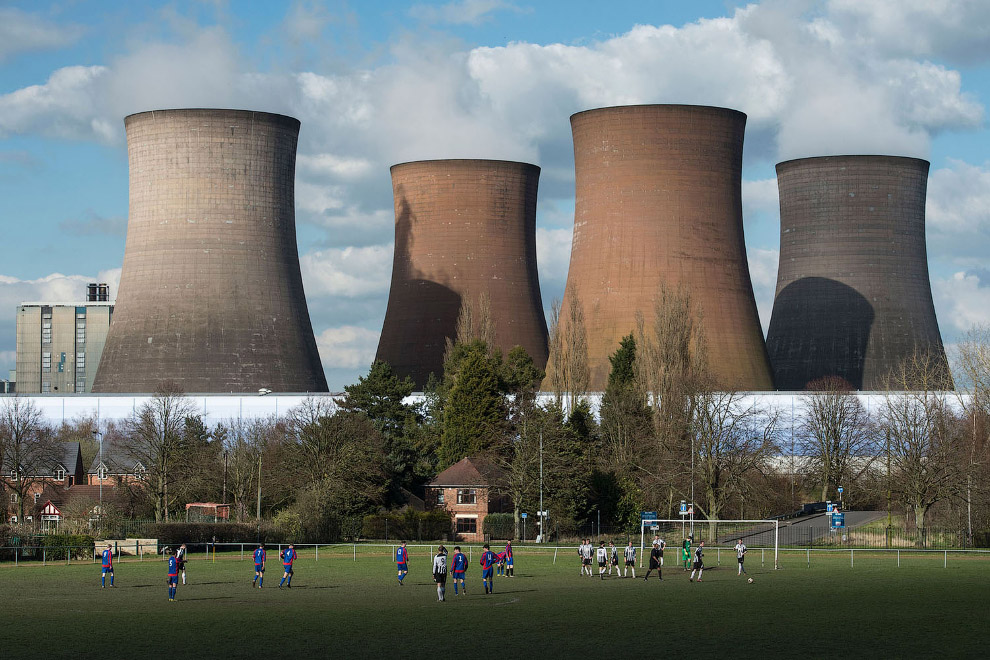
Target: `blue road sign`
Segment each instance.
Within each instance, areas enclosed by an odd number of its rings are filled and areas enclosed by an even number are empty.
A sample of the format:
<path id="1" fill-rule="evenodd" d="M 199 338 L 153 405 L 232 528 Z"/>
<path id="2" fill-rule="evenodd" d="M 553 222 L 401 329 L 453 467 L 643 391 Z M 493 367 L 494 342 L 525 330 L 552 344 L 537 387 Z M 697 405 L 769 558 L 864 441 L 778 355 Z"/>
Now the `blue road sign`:
<path id="1" fill-rule="evenodd" d="M 527 519 L 528 515 L 528 514 L 524 512 L 522 513 L 521 514 L 521 519 Z"/>
<path id="2" fill-rule="evenodd" d="M 840 494 L 842 494 L 844 491 L 843 486 L 842 488 L 841 486 L 837 488 L 837 492 Z"/>
<path id="3" fill-rule="evenodd" d="M 831 518 L 831 528 L 844 528 L 844 513 L 834 513 Z"/>
<path id="4" fill-rule="evenodd" d="M 653 511 L 641 511 L 641 521 L 654 520 L 658 519 L 657 512 Z"/>

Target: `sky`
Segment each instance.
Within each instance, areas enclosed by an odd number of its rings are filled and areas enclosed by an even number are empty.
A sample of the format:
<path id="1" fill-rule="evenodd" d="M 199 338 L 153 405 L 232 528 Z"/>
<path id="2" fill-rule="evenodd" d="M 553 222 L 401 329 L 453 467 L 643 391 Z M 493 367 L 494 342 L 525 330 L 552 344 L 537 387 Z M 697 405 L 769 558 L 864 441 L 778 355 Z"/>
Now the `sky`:
<path id="1" fill-rule="evenodd" d="M 20 302 L 82 300 L 87 281 L 108 281 L 115 294 L 126 235 L 128 178 L 123 117 L 137 111 L 186 107 L 240 108 L 289 114 L 301 120 L 296 177 L 296 221 L 304 285 L 327 381 L 334 392 L 365 374 L 375 354 L 389 292 L 394 222 L 389 166 L 403 161 L 440 158 L 488 158 L 526 161 L 542 167 L 537 222 L 538 260 L 544 306 L 562 297 L 572 240 L 574 182 L 569 115 L 594 107 L 644 103 L 686 103 L 729 107 L 747 113 L 742 192 L 749 263 L 764 331 L 770 322 L 780 240 L 775 164 L 785 159 L 838 154 L 887 154 L 925 158 L 931 162 L 927 204 L 927 233 L 931 282 L 943 338 L 949 349 L 975 324 L 990 322 L 990 146 L 986 107 L 990 99 L 990 3 L 983 0 L 770 0 L 756 3 L 662 0 L 519 0 L 250 2 L 199 0 L 164 2 L 0 2 L 0 289 L 0 376 L 15 364 L 15 308 Z"/>

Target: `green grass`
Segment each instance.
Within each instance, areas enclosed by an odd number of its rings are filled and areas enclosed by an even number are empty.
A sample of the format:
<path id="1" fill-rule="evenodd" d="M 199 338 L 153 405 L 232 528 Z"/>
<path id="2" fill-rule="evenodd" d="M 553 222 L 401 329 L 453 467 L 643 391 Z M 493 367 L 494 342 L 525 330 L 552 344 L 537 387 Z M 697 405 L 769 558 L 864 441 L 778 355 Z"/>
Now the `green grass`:
<path id="1" fill-rule="evenodd" d="M 470 595 L 455 597 L 448 583 L 448 603 L 437 603 L 426 549 L 414 548 L 406 586 L 398 587 L 388 549 L 359 548 L 356 562 L 349 547 L 321 550 L 319 562 L 309 550 L 297 561 L 293 590 L 277 589 L 280 567 L 270 560 L 264 590 L 251 589 L 251 559 L 239 560 L 239 553 L 209 561 L 196 554 L 188 564 L 189 585 L 179 587 L 177 603 L 168 603 L 162 561 L 118 562 L 115 589 L 99 589 L 99 568 L 93 564 L 0 566 L 0 636 L 3 658 L 52 657 L 326 657 L 347 654 L 358 657 L 586 657 L 593 655 L 683 654 L 733 657 L 914 657 L 924 655 L 984 657 L 990 638 L 986 606 L 990 585 L 990 559 L 949 554 L 948 568 L 943 568 L 944 554 L 902 554 L 900 569 L 893 555 L 857 550 L 852 568 L 848 553 L 812 553 L 810 569 L 804 552 L 785 552 L 780 570 L 760 566 L 759 550 L 746 561 L 755 584 L 737 578 L 731 554 L 723 551 L 720 568 L 712 550 L 703 583 L 691 584 L 682 570 L 666 567 L 664 582 L 579 577 L 574 551 L 561 552 L 555 565 L 551 555 L 517 548 L 515 579 L 498 579 L 494 596 L 484 596 L 476 554 L 468 573 Z"/>

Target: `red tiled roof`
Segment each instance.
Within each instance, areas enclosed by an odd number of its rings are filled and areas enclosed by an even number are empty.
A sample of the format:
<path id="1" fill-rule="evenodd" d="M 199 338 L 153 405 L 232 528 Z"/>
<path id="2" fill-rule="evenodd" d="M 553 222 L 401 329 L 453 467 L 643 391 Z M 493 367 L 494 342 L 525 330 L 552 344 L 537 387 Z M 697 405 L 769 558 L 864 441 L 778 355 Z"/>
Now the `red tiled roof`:
<path id="1" fill-rule="evenodd" d="M 500 475 L 500 470 L 489 461 L 478 457 L 466 457 L 440 473 L 429 485 L 435 487 L 489 486 Z"/>

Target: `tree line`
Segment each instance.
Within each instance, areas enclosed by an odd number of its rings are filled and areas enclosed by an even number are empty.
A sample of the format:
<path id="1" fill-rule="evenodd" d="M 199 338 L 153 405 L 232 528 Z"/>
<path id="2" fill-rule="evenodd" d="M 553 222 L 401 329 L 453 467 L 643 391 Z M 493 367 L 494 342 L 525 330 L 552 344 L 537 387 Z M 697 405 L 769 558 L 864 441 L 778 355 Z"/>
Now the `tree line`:
<path id="1" fill-rule="evenodd" d="M 960 347 L 959 370 L 973 386 L 969 397 L 939 390 L 939 364 L 919 352 L 890 373 L 882 405 L 868 412 L 848 383 L 834 377 L 816 381 L 801 397 L 803 412 L 792 428 L 781 428 L 781 410 L 723 386 L 708 361 L 703 314 L 685 289 L 662 288 L 649 315 L 641 315 L 610 357 L 611 372 L 596 415 L 588 395 L 587 339 L 580 307 L 555 304 L 551 315 L 550 368 L 545 374 L 520 346 L 503 354 L 495 345 L 490 309 L 484 299 L 463 305 L 455 342 L 448 342 L 442 375 L 431 378 L 421 403 L 410 403 L 413 381 L 398 378 L 387 363 L 377 362 L 339 399 L 312 396 L 283 416 L 253 420 L 231 419 L 208 428 L 180 387 L 167 381 L 129 418 L 103 428 L 103 445 L 143 466 L 139 486 L 121 483 L 104 514 L 169 521 L 182 518 L 186 502 L 229 502 L 234 520 L 276 519 L 314 538 L 342 532 L 357 536 L 363 516 L 399 509 L 416 497 L 436 474 L 466 456 L 482 457 L 496 467 L 494 489 L 511 503 L 517 538 L 521 535 L 521 513 L 550 510 L 552 530 L 573 534 L 594 522 L 611 529 L 637 530 L 641 510 L 676 519 L 681 500 L 693 501 L 698 518 L 763 518 L 793 511 L 806 501 L 838 500 L 837 487 L 845 485 L 847 507 L 894 510 L 920 531 L 934 523 L 978 532 L 990 529 L 990 481 L 987 438 L 990 416 L 990 330 L 977 328 Z M 44 459 L 59 441 L 80 441 L 87 468 L 97 450 L 92 419 L 50 428 L 27 400 L 11 396 L 0 403 L 0 451 L 6 466 Z M 30 490 L 30 469 L 8 475 L 3 488 L 22 495 Z M 536 397 L 541 388 L 553 393 L 550 401 Z M 933 384 L 906 392 L 905 383 Z"/>

